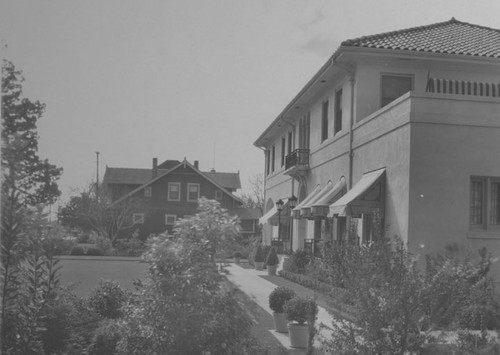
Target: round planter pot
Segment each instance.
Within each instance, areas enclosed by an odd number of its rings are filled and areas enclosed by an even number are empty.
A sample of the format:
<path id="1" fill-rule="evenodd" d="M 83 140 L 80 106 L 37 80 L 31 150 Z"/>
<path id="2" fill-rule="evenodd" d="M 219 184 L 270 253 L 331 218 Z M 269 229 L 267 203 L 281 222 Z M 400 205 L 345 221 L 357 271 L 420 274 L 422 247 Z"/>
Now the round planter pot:
<path id="1" fill-rule="evenodd" d="M 273 316 L 275 329 L 277 332 L 284 333 L 288 333 L 287 321 L 284 313 L 279 313 L 273 312 Z"/>
<path id="2" fill-rule="evenodd" d="M 272 265 L 274 266 L 267 265 L 268 276 L 269 275 L 276 275 L 276 270 L 277 272 L 278 265 Z"/>
<path id="3" fill-rule="evenodd" d="M 288 328 L 290 340 L 291 347 L 298 348 L 307 348 L 308 344 L 309 337 L 308 326 L 307 324 L 301 325 L 293 323 L 289 323 Z"/>
<path id="4" fill-rule="evenodd" d="M 264 262 L 256 262 L 255 260 L 254 265 L 255 263 L 255 269 L 258 270 L 263 270 L 264 264 Z"/>

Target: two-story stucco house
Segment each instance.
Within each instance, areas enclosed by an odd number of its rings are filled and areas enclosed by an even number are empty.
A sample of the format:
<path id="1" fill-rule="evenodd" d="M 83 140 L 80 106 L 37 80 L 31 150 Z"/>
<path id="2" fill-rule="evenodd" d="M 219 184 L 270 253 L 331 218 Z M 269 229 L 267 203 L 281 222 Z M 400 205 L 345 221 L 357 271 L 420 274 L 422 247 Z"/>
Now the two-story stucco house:
<path id="1" fill-rule="evenodd" d="M 375 238 L 374 214 L 388 237 L 398 236 L 406 242 L 410 251 L 421 254 L 434 253 L 453 243 L 475 250 L 485 246 L 495 256 L 500 256 L 500 30 L 475 25 L 451 19 L 445 22 L 346 40 L 256 140 L 255 146 L 265 149 L 265 206 L 267 213 L 261 219 L 265 243 L 279 236 L 290 249 L 307 248 L 314 250 L 317 240 L 342 241 L 348 228 L 354 228 L 361 242 Z M 279 213 L 281 228 L 276 227 L 276 201 L 286 201 L 283 210 Z M 291 211 L 287 199 L 291 196 L 298 196 L 298 205 Z M 492 266 L 492 273 L 500 280 L 500 261 Z"/>
<path id="2" fill-rule="evenodd" d="M 137 203 L 137 207 L 131 217 L 133 223 L 141 226 L 141 233 L 145 235 L 167 232 L 171 233 L 176 220 L 194 215 L 198 212 L 198 199 L 202 197 L 218 201 L 223 208 L 227 209 L 229 214 L 240 217 L 241 235 L 251 236 L 257 232 L 257 222 L 261 212 L 255 209 L 244 208 L 242 200 L 234 194 L 241 186 L 239 173 L 219 172 L 213 170 L 206 172 L 200 171 L 198 160 L 191 164 L 185 159 L 181 162 L 177 160 L 167 160 L 159 165 L 157 158 L 153 158 L 152 169 L 124 168 L 106 167 L 103 183 L 111 194 L 112 200 L 116 203 L 129 199 Z"/>

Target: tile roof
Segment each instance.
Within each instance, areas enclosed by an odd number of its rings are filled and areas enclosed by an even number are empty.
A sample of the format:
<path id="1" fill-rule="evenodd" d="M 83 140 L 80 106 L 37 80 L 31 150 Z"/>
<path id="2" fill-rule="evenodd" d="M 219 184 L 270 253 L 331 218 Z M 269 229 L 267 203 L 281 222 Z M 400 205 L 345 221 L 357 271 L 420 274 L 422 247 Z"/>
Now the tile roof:
<path id="1" fill-rule="evenodd" d="M 429 25 L 361 37 L 344 41 L 341 45 L 348 47 L 358 47 L 402 50 L 426 52 L 464 55 L 496 58 L 500 58 L 500 30 L 462 22 L 453 18 L 448 21 Z"/>

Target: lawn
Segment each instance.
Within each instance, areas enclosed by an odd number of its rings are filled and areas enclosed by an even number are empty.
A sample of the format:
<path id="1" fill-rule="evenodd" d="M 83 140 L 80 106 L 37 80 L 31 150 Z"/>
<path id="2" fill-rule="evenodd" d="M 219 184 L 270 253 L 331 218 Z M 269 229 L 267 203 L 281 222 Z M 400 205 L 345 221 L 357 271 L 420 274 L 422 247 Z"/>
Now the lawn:
<path id="1" fill-rule="evenodd" d="M 62 265 L 60 276 L 63 287 L 74 283 L 74 292 L 79 296 L 87 296 L 93 288 L 97 286 L 100 279 L 112 279 L 120 283 L 123 288 L 133 290 L 133 281 L 144 276 L 147 270 L 147 264 L 140 262 L 138 258 L 122 258 L 100 257 L 75 257 L 61 257 L 60 265 Z"/>

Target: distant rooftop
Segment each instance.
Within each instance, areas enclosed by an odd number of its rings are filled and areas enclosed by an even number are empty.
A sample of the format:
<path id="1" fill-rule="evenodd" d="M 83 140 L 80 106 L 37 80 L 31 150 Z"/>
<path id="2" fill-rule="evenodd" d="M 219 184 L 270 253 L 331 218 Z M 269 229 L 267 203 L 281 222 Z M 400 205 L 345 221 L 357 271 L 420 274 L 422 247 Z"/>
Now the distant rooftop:
<path id="1" fill-rule="evenodd" d="M 434 24 L 361 37 L 344 41 L 340 46 L 351 47 L 358 47 L 403 50 L 464 55 L 497 58 L 500 58 L 500 30 L 459 21 L 453 18 L 451 20 Z"/>

